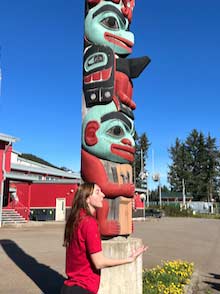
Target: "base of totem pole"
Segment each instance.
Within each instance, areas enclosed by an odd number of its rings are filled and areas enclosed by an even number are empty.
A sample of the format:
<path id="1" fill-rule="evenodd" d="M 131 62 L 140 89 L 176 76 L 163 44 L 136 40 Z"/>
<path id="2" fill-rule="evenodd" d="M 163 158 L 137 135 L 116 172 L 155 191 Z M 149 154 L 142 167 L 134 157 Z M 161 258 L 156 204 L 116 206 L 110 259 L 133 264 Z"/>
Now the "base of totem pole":
<path id="1" fill-rule="evenodd" d="M 142 256 L 139 256 L 135 262 L 124 265 L 113 267 L 106 268 L 102 270 L 101 275 L 101 281 L 100 288 L 97 294 L 142 294 Z M 140 239 L 128 237 L 129 238 L 119 236 L 114 238 L 110 240 L 106 240 L 102 241 L 103 252 L 106 257 L 113 258 L 121 259 L 126 258 L 130 255 L 132 250 L 138 248 L 143 245 L 142 240 Z"/>

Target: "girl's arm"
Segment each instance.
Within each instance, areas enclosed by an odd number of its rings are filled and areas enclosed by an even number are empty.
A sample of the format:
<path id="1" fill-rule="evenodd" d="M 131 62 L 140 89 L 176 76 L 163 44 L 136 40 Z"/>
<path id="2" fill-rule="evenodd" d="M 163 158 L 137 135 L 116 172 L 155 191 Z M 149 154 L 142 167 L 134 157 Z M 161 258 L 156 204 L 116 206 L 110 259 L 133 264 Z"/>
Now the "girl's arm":
<path id="1" fill-rule="evenodd" d="M 116 266 L 130 263 L 134 262 L 138 256 L 139 256 L 149 248 L 147 246 L 143 246 L 137 249 L 138 250 L 133 251 L 130 257 L 123 259 L 113 259 L 105 257 L 102 251 L 92 254 L 91 253 L 91 258 L 94 265 L 95 265 L 96 269 L 102 269 L 108 267 Z"/>

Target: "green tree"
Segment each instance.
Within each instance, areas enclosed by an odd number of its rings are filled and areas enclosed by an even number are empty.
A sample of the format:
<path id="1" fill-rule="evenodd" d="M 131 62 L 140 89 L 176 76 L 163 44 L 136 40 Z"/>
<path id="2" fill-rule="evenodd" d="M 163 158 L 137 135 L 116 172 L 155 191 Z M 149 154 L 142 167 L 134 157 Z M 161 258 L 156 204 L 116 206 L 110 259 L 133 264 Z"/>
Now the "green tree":
<path id="1" fill-rule="evenodd" d="M 188 171 L 190 159 L 190 155 L 187 150 L 185 143 L 183 143 L 177 138 L 174 146 L 173 146 L 169 149 L 170 155 L 170 157 L 172 161 L 172 165 L 169 166 L 168 179 L 169 182 L 171 187 L 171 191 L 175 191 L 178 192 L 182 191 L 183 187 L 183 181 L 188 183 L 189 174 Z"/>
<path id="2" fill-rule="evenodd" d="M 210 201 L 214 198 L 217 199 L 219 198 L 219 194 L 220 176 L 220 151 L 217 149 L 216 144 L 216 140 L 215 138 L 211 138 L 210 134 L 209 134 L 206 140 L 206 146 L 205 144 L 206 152 L 206 163 L 205 167 L 206 175 L 206 179 L 207 189 L 206 187 L 207 195 L 207 200 Z"/>
<path id="3" fill-rule="evenodd" d="M 216 145 L 216 139 L 211 137 L 210 135 L 206 138 L 203 133 L 193 129 L 184 142 L 182 142 L 177 138 L 174 146 L 169 149 L 170 156 L 172 163 L 169 167 L 168 179 L 172 190 L 178 192 L 182 191 L 183 181 L 184 180 L 186 191 L 192 194 L 194 200 L 206 200 L 210 201 L 213 197 L 218 197 L 219 187 L 220 153 Z"/>
<path id="4" fill-rule="evenodd" d="M 195 128 L 189 135 L 186 140 L 186 146 L 190 159 L 188 170 L 188 174 L 189 176 L 187 180 L 187 186 L 188 190 L 193 194 L 194 200 L 200 200 L 205 197 L 206 193 L 206 181 L 205 183 L 206 175 L 205 171 L 206 159 L 205 138 L 202 132 L 199 133 Z"/>
<path id="5" fill-rule="evenodd" d="M 150 191 L 150 201 L 157 202 L 157 205 L 159 205 L 159 185 L 158 187 Z M 169 188 L 165 185 L 164 185 L 162 186 L 161 187 L 161 193 L 167 193 L 171 192 Z"/>

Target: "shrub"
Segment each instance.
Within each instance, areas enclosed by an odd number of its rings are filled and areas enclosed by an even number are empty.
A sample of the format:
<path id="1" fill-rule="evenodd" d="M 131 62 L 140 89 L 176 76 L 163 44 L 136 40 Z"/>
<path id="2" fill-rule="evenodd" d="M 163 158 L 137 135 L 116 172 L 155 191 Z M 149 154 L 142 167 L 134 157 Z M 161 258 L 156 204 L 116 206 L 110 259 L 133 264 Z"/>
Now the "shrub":
<path id="1" fill-rule="evenodd" d="M 181 217 L 187 217 L 185 216 L 189 217 L 193 216 L 193 211 L 190 209 L 182 209 L 181 211 L 179 206 L 167 206 L 169 205 L 165 206 L 164 205 L 163 209 L 165 213 L 166 216 Z"/>
<path id="2" fill-rule="evenodd" d="M 161 265 L 163 266 L 158 266 L 155 268 L 148 270 L 144 270 L 143 275 L 143 294 L 184 294 L 184 285 L 190 283 L 190 278 L 193 272 L 194 265 L 190 263 L 179 260 L 175 261 L 165 262 Z"/>

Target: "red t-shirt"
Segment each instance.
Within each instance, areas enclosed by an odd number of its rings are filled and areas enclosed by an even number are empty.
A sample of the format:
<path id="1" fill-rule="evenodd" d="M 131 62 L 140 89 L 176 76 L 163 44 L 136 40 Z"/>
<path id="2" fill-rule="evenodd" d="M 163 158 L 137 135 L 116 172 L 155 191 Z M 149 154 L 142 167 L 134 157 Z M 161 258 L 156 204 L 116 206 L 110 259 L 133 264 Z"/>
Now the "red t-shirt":
<path id="1" fill-rule="evenodd" d="M 91 292 L 92 293 L 96 294 L 98 290 L 100 282 L 100 271 L 95 268 L 90 258 L 90 254 L 96 253 L 102 251 L 100 234 L 97 221 L 94 217 L 86 215 L 85 211 L 81 211 L 80 216 L 81 220 L 75 230 L 70 244 L 66 250 L 66 272 L 68 279 L 64 282 L 67 286 L 71 286 L 76 285 L 81 287 Z"/>

